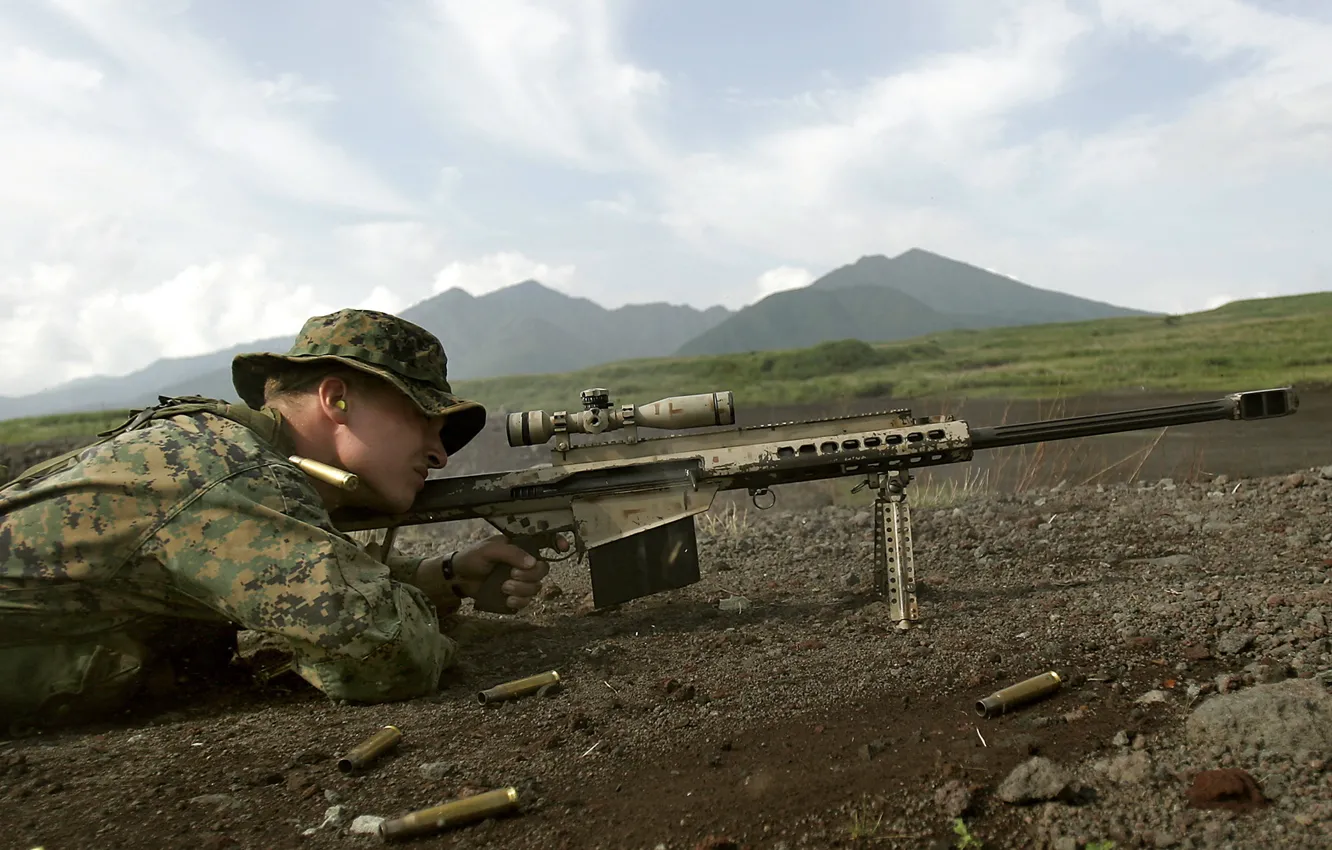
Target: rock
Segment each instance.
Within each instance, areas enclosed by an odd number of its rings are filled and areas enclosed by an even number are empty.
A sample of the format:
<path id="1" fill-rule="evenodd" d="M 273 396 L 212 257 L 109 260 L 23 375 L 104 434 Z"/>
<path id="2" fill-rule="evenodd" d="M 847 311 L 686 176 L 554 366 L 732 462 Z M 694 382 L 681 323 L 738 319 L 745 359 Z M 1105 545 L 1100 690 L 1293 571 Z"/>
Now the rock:
<path id="1" fill-rule="evenodd" d="M 1124 748 L 1128 747 L 1131 742 L 1131 738 L 1126 730 L 1119 730 L 1114 736 L 1112 740 L 1113 745 L 1117 747 Z"/>
<path id="2" fill-rule="evenodd" d="M 1222 636 L 1217 643 L 1217 652 L 1226 655 L 1238 654 L 1250 646 L 1255 639 L 1253 634 L 1237 629 L 1233 629 Z"/>
<path id="3" fill-rule="evenodd" d="M 1212 658 L 1212 653 L 1206 644 L 1191 643 L 1187 643 L 1183 648 L 1183 654 L 1186 659 L 1190 661 L 1203 661 Z"/>
<path id="4" fill-rule="evenodd" d="M 973 796 L 970 787 L 965 783 L 959 780 L 951 780 L 936 790 L 934 800 L 942 815 L 947 819 L 961 817 L 969 810 L 973 802 Z"/>
<path id="5" fill-rule="evenodd" d="M 1112 781 L 1118 784 L 1134 784 L 1143 782 L 1151 776 L 1151 762 L 1150 757 L 1144 750 L 1136 750 L 1127 754 L 1118 756 L 1109 760 L 1104 769 L 1105 775 Z"/>
<path id="6" fill-rule="evenodd" d="M 718 604 L 719 610 L 729 612 L 742 612 L 750 605 L 750 601 L 744 596 L 734 596 L 721 599 Z"/>
<path id="7" fill-rule="evenodd" d="M 862 759 L 866 761 L 871 760 L 886 749 L 886 744 L 881 740 L 875 740 L 859 746 L 859 754 Z"/>
<path id="8" fill-rule="evenodd" d="M 1291 474 L 1286 478 L 1284 483 L 1286 487 L 1291 488 L 1302 487 L 1306 482 L 1305 476 L 1301 473 L 1297 472 Z"/>
<path id="9" fill-rule="evenodd" d="M 1227 748 L 1237 755 L 1251 749 L 1268 754 L 1300 759 L 1332 757 L 1332 696 L 1317 682 L 1307 679 L 1290 679 L 1279 683 L 1258 685 L 1239 692 L 1210 698 L 1196 709 L 1186 721 L 1186 733 L 1195 742 Z"/>
<path id="10" fill-rule="evenodd" d="M 1186 796 L 1191 807 L 1202 809 L 1228 809 L 1234 811 L 1249 811 L 1266 805 L 1266 801 L 1256 782 L 1248 772 L 1237 768 L 1202 771 L 1196 774 Z"/>
<path id="11" fill-rule="evenodd" d="M 1149 691 L 1135 699 L 1135 703 L 1146 705 L 1166 702 L 1167 696 L 1164 691 L 1158 689 Z"/>
<path id="12" fill-rule="evenodd" d="M 1052 800 L 1062 795 L 1067 790 L 1069 779 L 1061 768 L 1045 757 L 1036 756 L 1016 767 L 1002 782 L 996 792 L 998 797 L 1006 802 L 1014 804 Z"/>
<path id="13" fill-rule="evenodd" d="M 223 794 L 205 794 L 191 798 L 190 802 L 195 804 L 212 806 L 216 807 L 219 811 L 234 808 L 238 808 L 242 805 L 237 799 L 231 796 Z"/>
<path id="14" fill-rule="evenodd" d="M 452 774 L 453 770 L 453 766 L 450 762 L 440 762 L 423 763 L 419 768 L 420 773 L 425 779 L 438 781 L 446 778 Z"/>
<path id="15" fill-rule="evenodd" d="M 1289 667 L 1281 662 L 1269 661 L 1267 662 L 1256 662 L 1245 668 L 1248 673 L 1253 676 L 1255 682 L 1262 684 L 1270 684 L 1279 682 L 1289 678 Z"/>
<path id="16" fill-rule="evenodd" d="M 1322 467 L 1319 471 L 1320 477 L 1326 480 L 1332 480 L 1332 465 Z"/>
<path id="17" fill-rule="evenodd" d="M 353 820 L 349 828 L 351 832 L 361 834 L 376 834 L 385 818 L 379 816 L 369 815 L 360 815 Z"/>
<path id="18" fill-rule="evenodd" d="M 324 820 L 320 827 L 325 826 L 340 827 L 346 824 L 347 818 L 346 806 L 342 805 L 334 805 L 326 809 Z"/>

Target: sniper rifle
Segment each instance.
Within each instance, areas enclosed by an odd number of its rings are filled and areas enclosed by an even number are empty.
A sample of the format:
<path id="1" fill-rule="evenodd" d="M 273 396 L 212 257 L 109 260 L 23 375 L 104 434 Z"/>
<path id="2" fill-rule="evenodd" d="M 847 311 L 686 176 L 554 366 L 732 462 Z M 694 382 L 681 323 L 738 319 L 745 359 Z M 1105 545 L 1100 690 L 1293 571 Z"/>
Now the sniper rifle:
<path id="1" fill-rule="evenodd" d="M 477 518 L 488 522 L 528 552 L 553 561 L 557 536 L 573 536 L 567 556 L 588 557 L 595 606 L 601 608 L 694 583 L 700 579 L 694 516 L 707 511 L 720 491 L 747 490 L 757 508 L 772 507 L 775 485 L 845 477 L 862 477 L 855 489 L 875 488 L 873 587 L 900 628 L 919 618 L 907 487 L 915 469 L 969 461 L 980 450 L 1220 420 L 1255 421 L 1295 414 L 1299 400 L 1292 387 L 1233 393 L 1213 400 L 978 428 L 948 415 L 914 417 L 909 409 L 744 427 L 736 426 L 733 393 L 717 392 L 671 397 L 644 405 L 612 405 L 607 389 L 587 389 L 581 394 L 582 410 L 517 412 L 507 415 L 506 430 L 510 447 L 552 444 L 551 461 L 529 468 L 429 480 L 407 513 L 391 515 L 347 508 L 332 515 L 335 525 L 346 532 L 387 529 L 380 553 L 387 556 L 396 530 L 402 526 Z M 661 436 L 640 436 L 641 428 L 686 432 Z M 496 586 L 506 578 L 506 570 L 491 575 Z M 502 592 L 480 594 L 502 601 Z"/>

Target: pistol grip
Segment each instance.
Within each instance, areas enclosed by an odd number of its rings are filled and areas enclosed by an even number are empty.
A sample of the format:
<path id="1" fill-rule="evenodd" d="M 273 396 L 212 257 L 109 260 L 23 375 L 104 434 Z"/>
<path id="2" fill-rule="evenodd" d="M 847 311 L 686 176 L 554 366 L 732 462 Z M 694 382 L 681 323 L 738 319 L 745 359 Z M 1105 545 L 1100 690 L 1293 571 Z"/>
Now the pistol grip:
<path id="1" fill-rule="evenodd" d="M 497 566 L 485 579 L 480 590 L 473 599 L 474 610 L 498 614 L 512 614 L 517 612 L 507 604 L 508 595 L 502 590 L 502 586 L 510 577 L 510 566 Z M 542 547 L 552 535 L 546 534 L 516 535 L 509 539 L 512 544 L 540 560 Z"/>
<path id="2" fill-rule="evenodd" d="M 503 591 L 502 584 L 510 578 L 510 568 L 506 565 L 501 565 L 492 570 L 483 582 L 480 591 L 473 597 L 473 606 L 475 610 L 491 613 L 502 614 L 515 614 L 515 610 L 507 605 L 507 594 Z"/>

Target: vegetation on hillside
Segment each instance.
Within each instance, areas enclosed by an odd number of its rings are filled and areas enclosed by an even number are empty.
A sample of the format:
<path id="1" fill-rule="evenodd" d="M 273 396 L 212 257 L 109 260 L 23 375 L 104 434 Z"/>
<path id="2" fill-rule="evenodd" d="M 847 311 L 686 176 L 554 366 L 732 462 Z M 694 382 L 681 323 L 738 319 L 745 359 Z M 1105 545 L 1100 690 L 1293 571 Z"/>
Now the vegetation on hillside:
<path id="1" fill-rule="evenodd" d="M 577 408 L 580 389 L 606 386 L 615 402 L 647 402 L 665 396 L 731 389 L 742 406 L 840 401 L 849 397 L 906 398 L 977 396 L 1047 399 L 1102 392 L 1149 390 L 1228 391 L 1276 386 L 1332 383 L 1332 292 L 1307 295 L 1231 303 L 1215 310 L 1179 316 L 1143 316 L 1021 327 L 941 332 L 906 341 L 874 345 L 854 340 L 824 343 L 811 348 L 696 357 L 636 359 L 564 374 L 530 375 L 461 382 L 454 387 L 462 395 L 485 402 L 493 411 Z M 103 431 L 124 421 L 125 412 L 37 417 L 0 422 L 0 444 Z"/>
<path id="2" fill-rule="evenodd" d="M 663 396 L 721 390 L 734 390 L 739 405 L 835 402 L 850 397 L 916 398 L 950 396 L 1050 399 L 1091 393 L 1146 390 L 1223 391 L 1332 381 L 1332 292 L 1310 295 L 1232 303 L 1216 310 L 1179 316 L 1130 317 L 1021 327 L 940 332 L 912 340 L 873 345 L 851 339 L 802 349 L 710 356 L 632 360 L 560 375 L 516 376 L 459 383 L 455 389 L 496 409 L 562 409 L 577 405 L 579 390 L 593 386 L 607 387 L 616 401 L 647 402 Z"/>

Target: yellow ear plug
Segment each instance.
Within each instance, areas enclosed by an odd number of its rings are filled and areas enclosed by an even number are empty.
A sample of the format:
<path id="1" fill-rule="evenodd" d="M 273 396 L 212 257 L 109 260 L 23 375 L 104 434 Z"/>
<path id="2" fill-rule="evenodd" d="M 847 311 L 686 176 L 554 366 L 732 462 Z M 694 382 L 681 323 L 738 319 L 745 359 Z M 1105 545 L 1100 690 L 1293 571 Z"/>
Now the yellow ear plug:
<path id="1" fill-rule="evenodd" d="M 340 409 L 345 410 L 347 406 L 345 400 L 340 399 L 334 404 Z"/>

